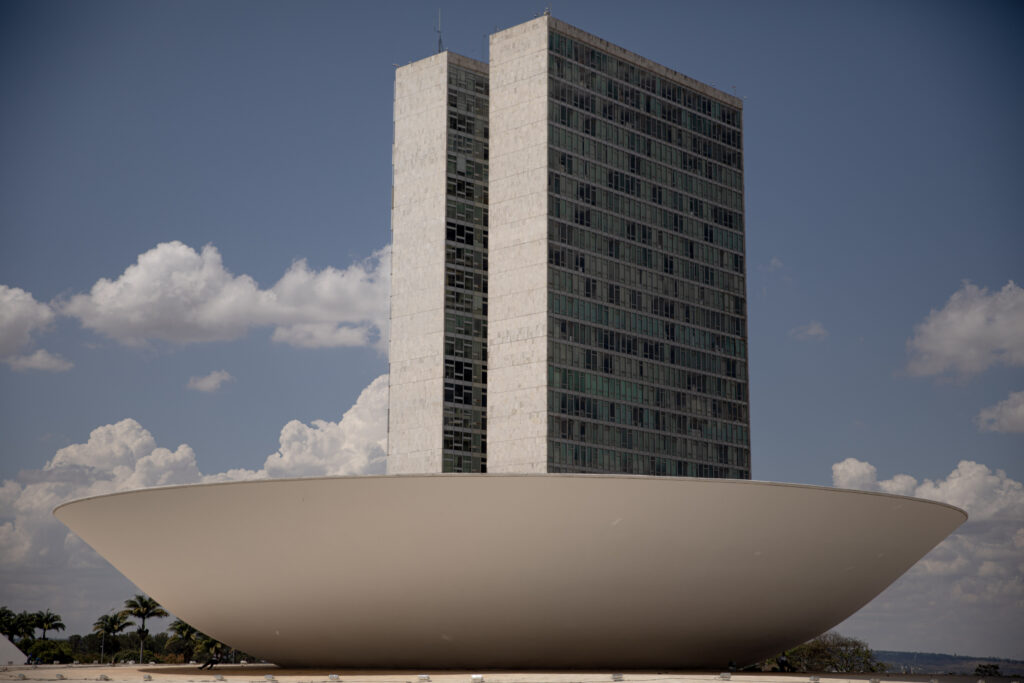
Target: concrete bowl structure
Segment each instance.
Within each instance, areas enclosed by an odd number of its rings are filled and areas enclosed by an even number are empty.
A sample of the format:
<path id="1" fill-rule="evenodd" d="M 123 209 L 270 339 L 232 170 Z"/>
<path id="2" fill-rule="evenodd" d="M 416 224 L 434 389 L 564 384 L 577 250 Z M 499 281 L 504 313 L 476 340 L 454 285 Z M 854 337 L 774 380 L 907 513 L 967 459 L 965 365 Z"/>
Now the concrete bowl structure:
<path id="1" fill-rule="evenodd" d="M 966 513 L 948 505 L 904 497 L 808 486 L 729 480 L 583 475 L 474 475 L 470 474 L 269 480 L 147 489 L 77 500 L 56 508 L 55 515 L 141 588 L 178 617 L 219 640 L 280 665 L 429 669 L 560 668 L 643 669 L 742 665 L 772 655 L 827 630 L 863 606 L 966 520 Z"/>

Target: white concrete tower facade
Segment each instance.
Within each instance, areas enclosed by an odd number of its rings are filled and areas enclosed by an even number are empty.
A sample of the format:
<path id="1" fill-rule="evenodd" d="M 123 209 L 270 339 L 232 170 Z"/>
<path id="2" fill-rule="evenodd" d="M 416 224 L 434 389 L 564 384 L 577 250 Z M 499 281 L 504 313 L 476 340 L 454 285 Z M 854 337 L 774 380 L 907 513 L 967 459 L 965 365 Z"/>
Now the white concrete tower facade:
<path id="1" fill-rule="evenodd" d="M 741 100 L 545 15 L 490 36 L 490 66 L 445 52 L 396 71 L 395 114 L 389 472 L 579 472 L 750 479 L 750 461 Z"/>
<path id="2" fill-rule="evenodd" d="M 488 463 L 490 472 L 592 472 L 738 478 L 750 478 L 741 118 L 743 101 L 552 18 L 546 15 L 490 36 L 491 118 Z"/>
<path id="3" fill-rule="evenodd" d="M 486 407 L 487 65 L 449 52 L 444 52 L 396 69 L 394 108 L 391 304 L 388 474 L 486 471 L 485 411 Z"/>
<path id="4" fill-rule="evenodd" d="M 489 404 L 488 408 L 489 472 L 547 472 L 548 405 L 547 357 L 548 345 L 548 33 L 546 16 L 492 35 L 490 45 L 492 97 L 491 102 L 491 220 L 492 226 L 489 259 Z"/>

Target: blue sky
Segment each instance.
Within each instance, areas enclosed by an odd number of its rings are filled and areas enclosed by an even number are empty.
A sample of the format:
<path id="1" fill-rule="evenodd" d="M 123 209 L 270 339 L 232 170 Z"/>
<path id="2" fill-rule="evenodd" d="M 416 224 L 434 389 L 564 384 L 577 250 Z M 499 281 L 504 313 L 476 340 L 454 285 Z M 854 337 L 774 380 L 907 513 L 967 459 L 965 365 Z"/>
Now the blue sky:
<path id="1" fill-rule="evenodd" d="M 17 609 L 56 609 L 80 632 L 132 590 L 85 550 L 60 546 L 47 511 L 50 497 L 214 476 L 240 469 L 269 475 L 367 471 L 379 466 L 384 355 L 393 68 L 434 52 L 437 4 L 312 2 L 5 2 L 0 9 L 0 355 L 0 601 Z M 561 2 L 550 5 L 554 16 L 745 99 L 744 120 L 753 471 L 757 479 L 881 489 L 937 497 L 967 507 L 974 522 L 840 630 L 883 647 L 1023 657 L 1018 635 L 1024 628 L 1024 316 L 1024 232 L 1016 209 L 1022 182 L 1022 8 L 1018 3 L 884 2 Z M 451 50 L 486 60 L 486 34 L 534 17 L 545 4 L 442 2 L 443 39 Z M 54 483 L 59 463 L 80 465 L 132 443 L 109 469 Z M 148 454 L 161 474 L 142 476 L 138 460 Z M 56 585 L 91 585 L 92 600 Z"/>

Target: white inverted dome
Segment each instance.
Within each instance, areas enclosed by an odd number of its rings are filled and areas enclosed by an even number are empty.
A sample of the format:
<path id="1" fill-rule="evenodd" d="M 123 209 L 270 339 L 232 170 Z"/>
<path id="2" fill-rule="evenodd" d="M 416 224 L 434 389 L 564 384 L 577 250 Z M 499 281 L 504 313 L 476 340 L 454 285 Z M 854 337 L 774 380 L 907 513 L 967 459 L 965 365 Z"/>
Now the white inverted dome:
<path id="1" fill-rule="evenodd" d="M 54 514 L 143 590 L 178 617 L 220 641 L 280 665 L 397 668 L 671 668 L 740 666 L 770 656 L 827 630 L 863 606 L 966 520 L 965 512 L 945 504 L 897 496 L 818 487 L 733 480 L 590 475 L 480 475 L 476 474 L 267 480 L 148 489 L 77 500 L 58 507 Z"/>

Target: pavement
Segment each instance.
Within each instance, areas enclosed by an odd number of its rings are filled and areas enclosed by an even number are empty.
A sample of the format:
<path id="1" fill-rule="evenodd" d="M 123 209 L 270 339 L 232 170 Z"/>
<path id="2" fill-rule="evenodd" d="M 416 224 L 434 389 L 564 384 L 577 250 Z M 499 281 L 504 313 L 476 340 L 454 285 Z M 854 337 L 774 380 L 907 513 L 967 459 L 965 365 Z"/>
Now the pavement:
<path id="1" fill-rule="evenodd" d="M 70 682 L 99 681 L 142 683 L 146 681 L 174 683 L 269 683 L 273 681 L 280 683 L 421 683 L 419 676 L 424 673 L 430 676 L 430 683 L 613 683 L 613 672 L 560 671 L 552 672 L 483 671 L 478 673 L 484 680 L 476 680 L 472 671 L 426 672 L 363 670 L 287 669 L 261 664 L 220 664 L 213 670 L 199 670 L 197 665 L 80 665 L 4 666 L 0 672 L 0 683 L 11 681 L 66 681 Z M 687 672 L 624 672 L 620 675 L 625 683 L 721 683 L 724 679 L 732 683 L 867 683 L 875 678 L 881 683 L 994 683 L 972 676 L 954 676 L 887 674 L 806 674 Z M 1024 683 L 1019 678 L 1003 677 L 998 680 L 1002 683 Z"/>

